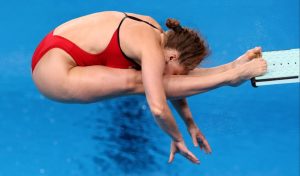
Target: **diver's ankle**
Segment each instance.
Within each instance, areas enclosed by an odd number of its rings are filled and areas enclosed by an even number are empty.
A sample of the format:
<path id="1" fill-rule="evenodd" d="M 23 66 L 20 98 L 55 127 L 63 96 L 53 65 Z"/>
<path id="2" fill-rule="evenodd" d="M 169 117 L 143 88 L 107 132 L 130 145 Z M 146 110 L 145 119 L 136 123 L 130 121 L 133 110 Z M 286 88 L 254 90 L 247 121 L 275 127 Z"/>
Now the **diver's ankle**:
<path id="1" fill-rule="evenodd" d="M 242 79 L 240 75 L 242 75 L 242 71 L 243 71 L 241 68 L 237 67 L 238 68 L 234 68 L 228 71 L 227 74 L 226 85 L 231 86 L 237 86 Z"/>
<path id="2" fill-rule="evenodd" d="M 237 67 L 237 63 L 234 61 L 233 61 L 229 63 L 231 69 L 233 69 Z"/>

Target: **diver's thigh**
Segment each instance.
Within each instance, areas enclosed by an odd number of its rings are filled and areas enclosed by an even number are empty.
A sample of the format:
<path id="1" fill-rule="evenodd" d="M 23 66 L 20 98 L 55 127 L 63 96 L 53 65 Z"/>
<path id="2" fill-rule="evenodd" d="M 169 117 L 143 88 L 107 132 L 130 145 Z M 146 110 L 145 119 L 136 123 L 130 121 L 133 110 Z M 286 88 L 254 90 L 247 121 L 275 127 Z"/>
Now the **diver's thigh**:
<path id="1" fill-rule="evenodd" d="M 116 97 L 129 94 L 133 92 L 136 86 L 136 79 L 140 73 L 132 69 L 123 69 L 111 68 L 103 66 L 97 65 L 92 66 L 82 67 L 75 67 L 69 70 L 69 78 L 68 82 L 70 83 L 70 88 L 74 103 L 75 102 L 80 102 L 84 103 L 93 102 L 101 100 L 108 98 Z"/>
<path id="2" fill-rule="evenodd" d="M 32 74 L 33 80 L 40 92 L 49 98 L 57 100 L 63 100 L 68 98 L 69 96 L 67 88 L 68 88 L 68 73 L 70 69 L 76 65 L 72 60 L 68 54 L 62 50 L 57 48 L 55 48 L 50 50 L 40 59 L 35 68 Z"/>

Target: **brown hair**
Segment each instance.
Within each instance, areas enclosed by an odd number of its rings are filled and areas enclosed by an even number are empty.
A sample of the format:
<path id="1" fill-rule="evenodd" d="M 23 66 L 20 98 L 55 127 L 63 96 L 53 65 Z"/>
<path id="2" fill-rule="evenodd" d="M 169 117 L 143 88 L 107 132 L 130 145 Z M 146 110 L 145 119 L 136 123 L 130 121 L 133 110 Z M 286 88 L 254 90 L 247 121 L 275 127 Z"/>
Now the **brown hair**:
<path id="1" fill-rule="evenodd" d="M 201 36 L 199 33 L 194 30 L 183 27 L 181 27 L 180 22 L 177 20 L 168 18 L 166 22 L 166 26 L 171 30 L 167 32 L 166 36 L 165 47 L 164 45 L 165 48 L 176 49 L 179 53 L 179 63 L 189 70 L 191 70 L 195 68 L 204 58 L 208 56 L 210 52 L 208 46 L 206 42 Z"/>

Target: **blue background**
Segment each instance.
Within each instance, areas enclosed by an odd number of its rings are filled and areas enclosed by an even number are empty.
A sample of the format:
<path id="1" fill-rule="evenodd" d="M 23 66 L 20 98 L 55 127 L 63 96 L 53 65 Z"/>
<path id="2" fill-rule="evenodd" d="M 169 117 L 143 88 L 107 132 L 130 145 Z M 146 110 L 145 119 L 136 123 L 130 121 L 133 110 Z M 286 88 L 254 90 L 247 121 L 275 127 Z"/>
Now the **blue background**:
<path id="1" fill-rule="evenodd" d="M 201 160 L 201 165 L 195 165 L 178 155 L 172 165 L 167 164 L 170 140 L 156 125 L 151 116 L 144 97 L 140 96 L 126 97 L 87 105 L 73 104 L 63 104 L 51 101 L 41 95 L 32 82 L 30 68 L 32 54 L 39 41 L 52 29 L 62 23 L 80 16 L 104 10 L 114 10 L 138 13 L 153 16 L 162 26 L 168 17 L 178 18 L 183 26 L 187 26 L 200 30 L 208 41 L 213 52 L 211 56 L 203 63 L 204 67 L 216 66 L 231 61 L 254 46 L 262 46 L 264 51 L 299 48 L 299 2 L 295 0 L 264 0 L 240 1 L 236 0 L 212 1 L 205 0 L 175 1 L 166 0 L 162 1 L 138 1 L 122 0 L 98 1 L 94 0 L 82 1 L 78 0 L 68 1 L 63 0 L 43 1 L 34 0 L 22 1 L 1 1 L 0 10 L 1 36 L 0 51 L 0 176 L 34 176 L 38 175 L 59 176 L 133 175 L 212 176 L 299 176 L 299 84 L 291 84 L 271 86 L 254 89 L 248 82 L 237 88 L 225 87 L 189 98 L 189 102 L 196 121 L 210 143 L 213 150 L 213 155 L 206 155 L 197 148 L 193 147 L 191 140 L 180 118 L 176 114 L 176 119 L 183 134 L 187 145 Z"/>

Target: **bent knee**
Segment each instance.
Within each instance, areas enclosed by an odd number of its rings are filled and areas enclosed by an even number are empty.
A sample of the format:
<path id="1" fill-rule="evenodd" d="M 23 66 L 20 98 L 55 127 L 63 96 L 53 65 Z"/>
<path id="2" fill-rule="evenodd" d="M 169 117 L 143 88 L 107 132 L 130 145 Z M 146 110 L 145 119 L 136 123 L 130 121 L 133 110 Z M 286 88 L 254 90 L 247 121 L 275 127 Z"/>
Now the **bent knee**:
<path id="1" fill-rule="evenodd" d="M 46 97 L 53 100 L 61 102 L 70 102 L 74 101 L 75 97 L 74 89 L 67 75 L 63 74 L 62 74 L 58 76 L 46 74 L 42 75 L 43 74 L 37 75 L 37 74 L 33 76 L 33 80 L 40 93 L 41 93 Z"/>
<path id="2" fill-rule="evenodd" d="M 40 92 L 45 96 L 50 99 L 60 102 L 70 102 L 74 101 L 74 94 L 72 88 L 66 83 L 56 83 L 56 84 L 40 86 L 37 86 Z"/>
<path id="3" fill-rule="evenodd" d="M 140 71 L 134 70 L 133 69 L 128 72 L 130 74 L 127 74 L 125 80 L 126 78 L 126 81 L 125 90 L 130 91 L 128 92 L 133 91 L 134 91 L 141 88 L 142 86 L 142 76 Z"/>

